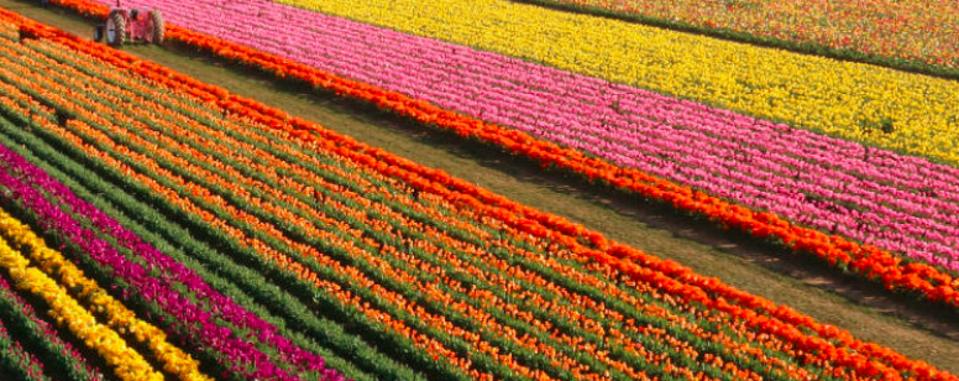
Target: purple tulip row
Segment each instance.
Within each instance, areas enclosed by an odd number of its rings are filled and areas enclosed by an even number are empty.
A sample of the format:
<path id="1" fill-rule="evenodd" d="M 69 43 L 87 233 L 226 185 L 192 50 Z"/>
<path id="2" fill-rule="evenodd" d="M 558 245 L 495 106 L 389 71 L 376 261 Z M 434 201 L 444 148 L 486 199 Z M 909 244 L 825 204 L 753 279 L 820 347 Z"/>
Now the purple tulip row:
<path id="1" fill-rule="evenodd" d="M 321 357 L 297 347 L 276 332 L 276 328 L 236 304 L 232 300 L 213 289 L 196 274 L 171 258 L 160 252 L 93 206 L 78 197 L 62 184 L 5 147 L 0 147 L 0 185 L 11 192 L 5 193 L 35 213 L 42 228 L 55 231 L 81 248 L 96 261 L 112 270 L 113 274 L 128 283 L 146 300 L 156 303 L 179 321 L 192 322 L 188 327 L 193 330 L 187 337 L 201 340 L 198 346 L 210 347 L 229 358 L 234 367 L 233 372 L 244 372 L 246 367 L 251 366 L 255 369 L 247 376 L 265 379 L 298 379 L 271 362 L 267 355 L 214 321 L 220 318 L 255 332 L 261 341 L 279 352 L 291 362 L 307 369 L 334 376 Z M 108 243 L 98 238 L 95 232 L 83 227 L 66 211 L 58 208 L 45 197 L 37 188 L 58 199 L 59 203 L 92 222 L 100 230 L 111 235 L 121 244 L 142 257 L 150 268 L 146 268 L 122 255 Z M 171 281 L 182 284 L 201 300 L 207 300 L 213 311 L 206 311 L 172 288 Z M 160 279 L 149 275 L 154 268 L 165 275 Z"/>
<path id="2" fill-rule="evenodd" d="M 340 75 L 406 94 L 473 117 L 510 127 L 605 158 L 619 165 L 633 167 L 757 209 L 768 210 L 799 223 L 846 236 L 959 272 L 959 169 L 853 143 L 618 84 L 566 72 L 512 58 L 350 21 L 262 0 L 217 1 L 132 0 L 130 5 L 159 8 L 172 23 L 282 56 Z"/>

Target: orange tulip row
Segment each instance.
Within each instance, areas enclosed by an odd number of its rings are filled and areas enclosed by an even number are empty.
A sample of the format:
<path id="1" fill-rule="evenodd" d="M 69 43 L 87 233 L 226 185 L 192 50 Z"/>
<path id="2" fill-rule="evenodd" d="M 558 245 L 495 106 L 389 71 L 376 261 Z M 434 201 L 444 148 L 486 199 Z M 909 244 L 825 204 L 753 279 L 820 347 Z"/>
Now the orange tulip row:
<path id="1" fill-rule="evenodd" d="M 284 137 L 333 156 L 425 194 L 427 199 L 452 205 L 449 210 L 466 209 L 471 218 L 508 231 L 516 243 L 528 236 L 527 241 L 540 249 L 555 247 L 611 279 L 624 279 L 635 283 L 637 290 L 650 292 L 671 304 L 691 306 L 699 305 L 734 318 L 744 332 L 763 332 L 781 339 L 782 347 L 805 356 L 808 363 L 817 359 L 832 366 L 830 373 L 839 377 L 893 375 L 906 371 L 923 378 L 953 379 L 923 363 L 910 360 L 888 349 L 858 341 L 839 329 L 822 325 L 789 309 L 731 288 L 713 279 L 698 276 L 681 266 L 608 241 L 601 235 L 554 216 L 535 211 L 434 170 L 428 169 L 320 128 L 312 123 L 290 117 L 280 111 L 248 100 L 122 53 L 105 49 L 38 25 L 20 19 L 21 30 L 33 36 L 48 39 L 130 70 L 177 91 L 197 97 L 228 112 L 233 117 L 251 120 L 282 132 Z M 261 252 L 270 255 L 315 282 L 325 282 L 299 262 L 284 256 L 266 243 L 246 234 L 268 235 L 272 240 L 309 253 L 309 248 L 285 237 L 277 228 L 235 207 L 206 188 L 191 186 L 182 178 L 154 163 L 154 159 L 114 143 L 111 150 L 126 158 L 133 158 L 151 173 L 158 173 L 166 178 L 164 184 L 175 184 L 217 205 L 217 213 L 212 212 L 101 150 L 85 143 L 75 132 L 95 140 L 101 148 L 113 141 L 84 122 L 70 120 L 67 129 L 52 125 L 45 127 L 112 166 L 123 169 L 158 193 L 205 219 Z M 391 297 L 395 295 L 362 275 L 360 271 L 341 266 L 334 268 L 362 280 L 363 284 Z M 231 221 L 242 221 L 253 228 L 245 233 L 217 215 L 229 215 Z M 73 110 L 99 125 L 110 123 L 96 115 Z M 360 298 L 344 290 L 345 300 L 363 303 Z M 311 218 L 322 221 L 324 216 L 315 211 Z M 331 292 L 341 291 L 336 284 L 329 282 Z M 411 310 L 413 316 L 422 317 L 423 310 Z M 263 191 L 254 181 L 247 186 Z M 810 330 L 817 335 L 806 334 L 800 327 Z M 691 199 L 701 200 L 702 196 L 690 194 Z M 471 231 L 481 234 L 483 229 L 474 227 Z M 393 328 L 406 332 L 406 328 L 400 325 Z M 333 259 L 327 266 L 338 266 Z M 356 255 L 366 255 L 358 249 Z"/>

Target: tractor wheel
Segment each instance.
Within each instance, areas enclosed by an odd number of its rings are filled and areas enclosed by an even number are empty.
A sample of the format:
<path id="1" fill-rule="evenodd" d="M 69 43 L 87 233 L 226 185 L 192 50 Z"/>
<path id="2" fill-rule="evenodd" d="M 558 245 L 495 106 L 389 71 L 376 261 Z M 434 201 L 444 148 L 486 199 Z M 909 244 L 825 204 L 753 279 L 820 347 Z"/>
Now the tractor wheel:
<path id="1" fill-rule="evenodd" d="M 151 21 L 152 27 L 152 42 L 155 44 L 162 44 L 164 40 L 165 30 L 165 25 L 161 13 L 155 10 L 149 12 L 149 16 Z"/>
<path id="2" fill-rule="evenodd" d="M 110 14 L 106 23 L 106 35 L 107 43 L 114 46 L 123 45 L 126 41 L 126 33 L 127 29 L 126 20 L 121 12 L 114 12 Z"/>

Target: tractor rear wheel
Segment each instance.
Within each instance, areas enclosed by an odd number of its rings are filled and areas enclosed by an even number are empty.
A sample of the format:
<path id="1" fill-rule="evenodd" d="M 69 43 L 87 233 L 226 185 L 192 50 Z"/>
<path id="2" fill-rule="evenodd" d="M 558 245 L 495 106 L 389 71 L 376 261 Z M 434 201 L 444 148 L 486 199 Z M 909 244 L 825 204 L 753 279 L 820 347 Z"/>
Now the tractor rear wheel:
<path id="1" fill-rule="evenodd" d="M 126 41 L 126 33 L 127 29 L 126 20 L 121 12 L 112 12 L 109 16 L 106 23 L 106 35 L 107 43 L 114 46 L 118 46 L 124 44 Z"/>
<path id="2" fill-rule="evenodd" d="M 152 42 L 155 44 L 162 44 L 164 40 L 165 30 L 165 25 L 161 13 L 155 10 L 149 12 L 149 16 L 151 21 L 152 27 Z"/>

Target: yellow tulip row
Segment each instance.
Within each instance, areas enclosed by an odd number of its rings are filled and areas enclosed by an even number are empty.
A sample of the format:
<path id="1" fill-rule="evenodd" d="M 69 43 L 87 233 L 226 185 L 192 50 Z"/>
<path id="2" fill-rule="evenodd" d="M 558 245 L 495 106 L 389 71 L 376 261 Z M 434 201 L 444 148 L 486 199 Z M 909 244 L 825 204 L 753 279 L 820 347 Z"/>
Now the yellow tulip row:
<path id="1" fill-rule="evenodd" d="M 64 324 L 90 348 L 102 356 L 115 370 L 116 375 L 123 380 L 164 380 L 163 376 L 152 367 L 141 355 L 128 345 L 117 332 L 124 333 L 128 332 L 140 342 L 145 342 L 168 371 L 185 380 L 208 380 L 209 378 L 199 372 L 197 363 L 188 355 L 166 341 L 165 334 L 155 327 L 137 318 L 134 314 L 108 294 L 93 281 L 83 275 L 82 271 L 56 251 L 51 249 L 25 225 L 0 209 L 0 266 L 7 270 L 18 289 L 32 293 L 47 302 L 51 308 L 50 313 L 58 324 Z M 107 325 L 98 323 L 95 317 L 66 292 L 72 290 L 94 310 L 106 316 Z M 62 282 L 62 286 L 46 274 L 55 274 Z M 27 253 L 35 263 L 24 257 L 20 251 Z"/>
<path id="2" fill-rule="evenodd" d="M 370 0 L 359 2 L 351 0 L 279 0 L 287 4 L 418 35 L 436 38 L 546 64 L 562 69 L 693 100 L 876 146 L 956 164 L 959 158 L 959 82 L 902 72 L 865 64 L 839 61 L 679 32 L 593 16 L 559 11 L 503 0 Z"/>

